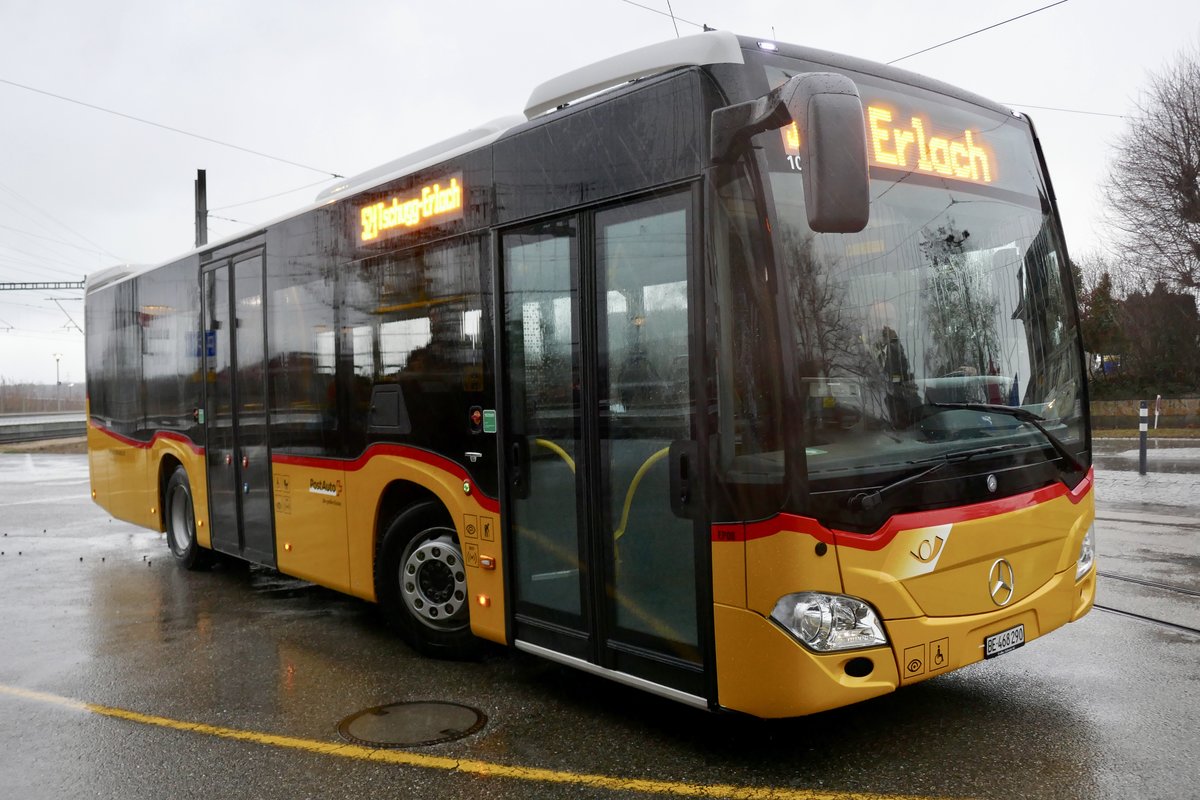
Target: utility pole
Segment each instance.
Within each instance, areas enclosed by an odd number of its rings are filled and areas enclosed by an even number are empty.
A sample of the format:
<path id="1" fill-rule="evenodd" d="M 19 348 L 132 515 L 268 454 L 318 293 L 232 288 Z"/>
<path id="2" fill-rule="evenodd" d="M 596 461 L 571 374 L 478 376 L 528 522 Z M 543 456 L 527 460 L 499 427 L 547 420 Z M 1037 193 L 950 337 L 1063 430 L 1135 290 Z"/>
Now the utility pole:
<path id="1" fill-rule="evenodd" d="M 206 186 L 206 171 L 198 168 L 195 183 L 195 247 L 201 247 L 207 243 L 207 220 L 208 216 Z"/>

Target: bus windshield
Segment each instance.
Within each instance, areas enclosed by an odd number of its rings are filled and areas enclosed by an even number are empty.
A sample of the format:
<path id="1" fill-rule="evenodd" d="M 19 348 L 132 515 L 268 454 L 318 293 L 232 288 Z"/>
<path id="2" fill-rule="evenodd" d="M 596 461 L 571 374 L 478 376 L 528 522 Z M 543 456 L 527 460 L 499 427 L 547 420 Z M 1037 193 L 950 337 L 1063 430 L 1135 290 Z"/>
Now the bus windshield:
<path id="1" fill-rule="evenodd" d="M 773 302 L 781 321 L 780 348 L 744 348 L 743 356 L 784 361 L 785 425 L 803 424 L 804 459 L 785 459 L 780 443 L 752 433 L 763 428 L 760 408 L 740 400 L 742 421 L 726 472 L 758 484 L 781 479 L 784 463 L 803 464 L 811 493 L 882 485 L 931 461 L 980 450 L 1033 464 L 1059 458 L 1047 435 L 1075 454 L 1086 448 L 1082 379 L 1073 298 L 1057 225 L 1028 124 L 1024 120 L 921 90 L 857 78 L 867 120 L 871 207 L 869 225 L 857 234 L 817 234 L 807 227 L 796 129 L 764 132 L 754 139 L 767 172 L 761 191 L 770 207 L 775 271 L 784 302 Z M 742 376 L 770 374 L 770 364 L 733 366 Z M 781 83 L 795 71 L 767 68 L 771 86 Z M 1024 412 L 1003 413 L 1001 406 L 1031 412 L 1044 420 L 1035 426 Z"/>

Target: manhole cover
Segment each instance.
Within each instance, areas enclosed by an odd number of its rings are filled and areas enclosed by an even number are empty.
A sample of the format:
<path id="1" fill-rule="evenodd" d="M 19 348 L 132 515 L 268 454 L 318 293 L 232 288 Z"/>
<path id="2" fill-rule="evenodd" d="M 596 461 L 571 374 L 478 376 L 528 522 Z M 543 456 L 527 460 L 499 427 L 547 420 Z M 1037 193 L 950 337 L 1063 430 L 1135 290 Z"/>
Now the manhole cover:
<path id="1" fill-rule="evenodd" d="M 477 732 L 485 725 L 487 718 L 481 711 L 464 705 L 439 701 L 419 701 L 395 703 L 371 708 L 356 713 L 339 722 L 338 729 L 341 736 L 349 742 L 371 747 L 406 747 L 430 745 L 453 741 Z"/>

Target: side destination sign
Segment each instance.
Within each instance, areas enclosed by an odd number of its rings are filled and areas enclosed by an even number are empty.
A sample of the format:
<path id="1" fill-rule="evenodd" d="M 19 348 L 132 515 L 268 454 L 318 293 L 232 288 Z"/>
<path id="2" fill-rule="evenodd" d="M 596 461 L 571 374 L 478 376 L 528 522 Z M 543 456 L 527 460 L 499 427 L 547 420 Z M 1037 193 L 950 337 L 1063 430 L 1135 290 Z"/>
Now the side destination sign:
<path id="1" fill-rule="evenodd" d="M 360 207 L 359 216 L 361 224 L 360 241 L 366 243 L 398 234 L 420 229 L 431 224 L 461 219 L 463 215 L 463 189 L 461 172 L 445 180 L 415 188 L 406 193 Z"/>

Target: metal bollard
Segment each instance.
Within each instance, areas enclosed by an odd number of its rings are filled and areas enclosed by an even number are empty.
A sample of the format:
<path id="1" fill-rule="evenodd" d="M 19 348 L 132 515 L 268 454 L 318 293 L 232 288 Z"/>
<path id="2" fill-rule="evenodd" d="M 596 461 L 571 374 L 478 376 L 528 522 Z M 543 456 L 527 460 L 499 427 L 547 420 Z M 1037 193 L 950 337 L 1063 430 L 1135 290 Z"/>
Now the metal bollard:
<path id="1" fill-rule="evenodd" d="M 1143 400 L 1140 404 L 1139 417 L 1140 415 L 1139 426 L 1140 447 L 1139 460 L 1139 474 L 1144 476 L 1147 472 L 1147 449 L 1148 427 L 1148 414 L 1147 401 Z"/>

